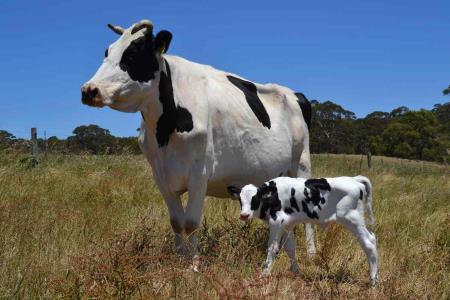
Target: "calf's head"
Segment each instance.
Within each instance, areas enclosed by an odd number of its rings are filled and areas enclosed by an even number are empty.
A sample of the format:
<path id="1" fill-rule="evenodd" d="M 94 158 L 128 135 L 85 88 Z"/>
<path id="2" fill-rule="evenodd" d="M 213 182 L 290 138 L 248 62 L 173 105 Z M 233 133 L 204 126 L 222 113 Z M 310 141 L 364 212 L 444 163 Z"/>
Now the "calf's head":
<path id="1" fill-rule="evenodd" d="M 110 45 L 106 50 L 103 62 L 93 77 L 81 87 L 82 103 L 90 106 L 99 107 L 108 106 L 119 111 L 130 112 L 137 112 L 147 101 L 151 101 L 151 95 L 158 91 L 159 74 L 163 64 L 162 54 L 166 52 L 169 46 L 172 36 L 170 32 L 163 30 L 154 36 L 153 31 L 153 24 L 148 20 L 143 20 L 126 29 L 108 24 L 109 29 L 120 35 L 117 41 Z"/>
<path id="2" fill-rule="evenodd" d="M 250 221 L 254 216 L 254 215 L 258 216 L 260 208 L 260 198 L 259 189 L 255 186 L 253 184 L 249 184 L 240 189 L 233 186 L 228 187 L 228 191 L 232 199 L 239 200 L 241 208 L 240 219 L 244 221 Z"/>

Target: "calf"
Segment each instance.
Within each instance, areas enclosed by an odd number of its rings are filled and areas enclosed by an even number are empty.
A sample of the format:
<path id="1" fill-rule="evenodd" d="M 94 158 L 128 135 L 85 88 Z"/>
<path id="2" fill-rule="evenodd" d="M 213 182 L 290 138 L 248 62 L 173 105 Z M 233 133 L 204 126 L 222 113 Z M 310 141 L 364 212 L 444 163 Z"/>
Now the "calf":
<path id="1" fill-rule="evenodd" d="M 279 252 L 281 237 L 285 235 L 284 247 L 290 259 L 292 272 L 298 273 L 298 267 L 295 255 L 295 238 L 292 231 L 296 223 L 309 223 L 326 224 L 330 222 L 336 222 L 342 224 L 354 234 L 367 256 L 370 268 L 370 277 L 373 284 L 377 279 L 377 259 L 376 238 L 373 232 L 368 230 L 365 224 L 363 199 L 365 199 L 369 218 L 369 224 L 373 227 L 374 221 L 372 210 L 372 190 L 370 180 L 364 176 L 345 177 L 310 179 L 279 177 L 267 182 L 260 187 L 251 184 L 244 186 L 241 190 L 231 185 L 228 189 L 233 199 L 239 199 L 241 207 L 240 219 L 247 222 L 255 216 L 266 221 L 269 225 L 270 231 L 267 257 L 263 270 L 264 275 L 269 275 L 275 255 Z"/>

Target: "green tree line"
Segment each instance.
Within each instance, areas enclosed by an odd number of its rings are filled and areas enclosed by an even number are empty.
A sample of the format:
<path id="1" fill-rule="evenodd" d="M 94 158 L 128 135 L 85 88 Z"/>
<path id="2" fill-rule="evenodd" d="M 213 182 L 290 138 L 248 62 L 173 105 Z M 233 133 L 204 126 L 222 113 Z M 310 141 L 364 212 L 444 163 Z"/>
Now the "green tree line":
<path id="1" fill-rule="evenodd" d="M 449 162 L 450 140 L 450 102 L 434 105 L 433 109 L 413 111 L 404 106 L 396 108 L 390 112 L 376 111 L 369 114 L 363 118 L 357 118 L 354 113 L 331 101 L 320 102 L 312 99 L 312 117 L 310 137 L 311 153 L 333 153 L 360 154 L 370 152 L 374 155 L 381 155 L 412 159 L 445 162 Z M 46 140 L 38 139 L 40 152 L 76 154 L 84 153 L 91 154 L 121 154 L 125 153 L 136 154 L 140 153 L 137 137 L 115 137 L 108 130 L 95 125 L 83 125 L 74 129 L 71 136 L 66 139 L 60 139 L 55 136 L 50 137 Z M 31 145 L 29 140 L 17 138 L 7 131 L 0 130 L 0 149 L 11 149 L 15 151 L 30 152 Z"/>
<path id="2" fill-rule="evenodd" d="M 370 152 L 375 155 L 383 155 L 411 159 L 448 162 L 450 146 L 450 102 L 434 105 L 432 110 L 421 109 L 417 111 L 413 111 L 404 106 L 396 108 L 390 112 L 376 111 L 369 114 L 363 118 L 357 118 L 355 114 L 330 101 L 321 102 L 311 101 L 313 108 L 311 132 L 311 153 L 338 153 L 357 154 Z"/>

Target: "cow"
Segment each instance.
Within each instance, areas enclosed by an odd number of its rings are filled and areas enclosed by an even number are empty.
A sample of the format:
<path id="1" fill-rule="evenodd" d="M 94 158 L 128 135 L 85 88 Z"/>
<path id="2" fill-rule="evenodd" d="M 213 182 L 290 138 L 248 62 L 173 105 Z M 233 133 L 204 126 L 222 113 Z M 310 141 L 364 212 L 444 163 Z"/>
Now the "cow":
<path id="1" fill-rule="evenodd" d="M 196 232 L 200 224 L 205 195 L 228 198 L 227 186 L 241 187 L 248 183 L 261 184 L 269 179 L 279 175 L 310 178 L 311 168 L 309 146 L 309 126 L 311 118 L 311 107 L 307 98 L 301 93 L 296 93 L 288 88 L 274 84 L 258 84 L 231 73 L 218 70 L 213 67 L 192 62 L 180 57 L 166 54 L 172 39 L 172 33 L 163 29 L 154 36 L 152 21 L 142 20 L 127 29 L 109 24 L 107 26 L 121 37 L 106 49 L 103 62 L 92 78 L 81 87 L 81 103 L 94 107 L 107 107 L 124 112 L 140 112 L 142 116 L 139 138 L 139 146 L 152 168 L 154 179 L 167 205 L 172 229 L 175 234 L 175 245 L 179 252 L 193 261 L 194 269 L 198 262 Z M 306 227 L 308 253 L 311 257 L 315 252 L 313 228 Z M 188 204 L 184 208 L 180 197 L 184 192 L 188 193 Z"/>
<path id="2" fill-rule="evenodd" d="M 311 223 L 325 225 L 331 222 L 340 223 L 350 230 L 357 239 L 366 254 L 369 263 L 371 284 L 375 284 L 378 278 L 376 238 L 373 232 L 367 229 L 365 222 L 364 200 L 365 200 L 370 225 L 374 226 L 374 219 L 372 211 L 372 186 L 370 180 L 363 176 L 345 177 L 310 179 L 301 178 L 279 177 L 269 181 L 258 187 L 253 184 L 248 184 L 241 189 L 230 185 L 228 190 L 232 198 L 240 201 L 241 208 L 240 219 L 247 222 L 256 217 L 262 219 L 269 224 L 269 238 L 267 256 L 261 275 L 269 275 L 275 258 L 282 243 L 291 263 L 290 271 L 298 274 L 298 267 L 295 252 L 296 243 L 293 228 L 298 223 Z"/>

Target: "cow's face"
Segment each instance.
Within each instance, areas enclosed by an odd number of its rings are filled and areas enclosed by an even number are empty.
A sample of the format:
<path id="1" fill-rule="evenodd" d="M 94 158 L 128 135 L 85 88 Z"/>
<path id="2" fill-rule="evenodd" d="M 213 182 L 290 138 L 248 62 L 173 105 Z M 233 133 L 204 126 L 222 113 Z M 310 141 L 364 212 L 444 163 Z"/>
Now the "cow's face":
<path id="1" fill-rule="evenodd" d="M 117 26 L 107 25 L 115 32 L 120 34 L 120 38 L 106 49 L 103 63 L 92 78 L 82 86 L 82 103 L 90 106 L 99 107 L 108 106 L 119 111 L 130 112 L 137 112 L 147 101 L 151 101 L 151 95 L 156 92 L 159 79 L 159 72 L 163 64 L 162 54 L 166 52 L 170 43 L 172 36 L 170 32 L 166 31 L 159 32 L 155 37 L 153 34 L 153 26 L 151 22 L 146 19 L 135 24 L 127 29 L 123 29 Z"/>

